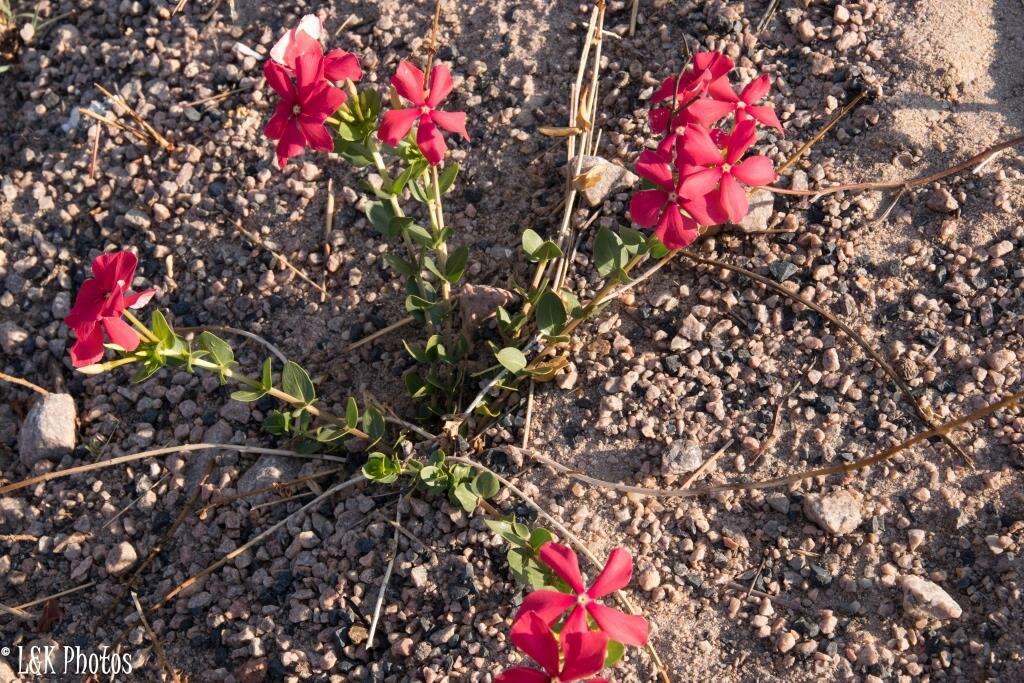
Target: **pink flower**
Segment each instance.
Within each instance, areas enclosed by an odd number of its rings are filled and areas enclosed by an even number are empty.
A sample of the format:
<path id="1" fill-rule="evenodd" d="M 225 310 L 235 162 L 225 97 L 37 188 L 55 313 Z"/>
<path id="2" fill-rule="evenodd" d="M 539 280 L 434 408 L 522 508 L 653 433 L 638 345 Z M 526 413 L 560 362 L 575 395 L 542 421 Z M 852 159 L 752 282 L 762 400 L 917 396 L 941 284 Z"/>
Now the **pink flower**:
<path id="1" fill-rule="evenodd" d="M 527 667 L 516 667 L 506 670 L 495 679 L 495 683 L 559 683 L 587 679 L 592 683 L 606 683 L 605 679 L 599 677 L 587 678 L 603 669 L 608 638 L 600 632 L 582 632 L 565 635 L 562 639 L 562 652 L 565 660 L 560 662 L 559 642 L 546 622 L 534 612 L 526 612 L 518 617 L 511 630 L 510 637 L 514 645 L 541 665 L 543 671 Z"/>
<path id="2" fill-rule="evenodd" d="M 567 610 L 572 610 L 561 631 L 563 641 L 568 634 L 584 634 L 589 632 L 587 617 L 592 617 L 601 631 L 610 639 L 626 645 L 643 646 L 648 640 L 648 623 L 643 617 L 630 615 L 602 604 L 598 600 L 626 586 L 630 581 L 632 570 L 632 558 L 624 548 L 614 548 L 603 570 L 589 588 L 585 587 L 576 555 L 569 547 L 547 541 L 540 549 L 540 559 L 571 587 L 573 593 L 563 593 L 557 590 L 543 589 L 535 591 L 525 598 L 517 614 L 517 619 L 528 612 L 535 612 L 549 627 Z"/>
<path id="3" fill-rule="evenodd" d="M 694 111 L 693 106 L 713 88 L 729 87 L 727 75 L 733 68 L 733 62 L 725 55 L 719 52 L 702 52 L 694 55 L 691 67 L 680 74 L 667 77 L 651 97 L 651 104 L 657 104 L 669 99 L 668 104 L 650 110 L 649 115 L 652 130 L 657 133 L 663 133 L 672 128 L 689 123 L 701 122 L 715 115 L 718 110 L 725 111 L 709 122 L 701 125 L 709 126 L 727 114 L 730 109 L 712 101 L 704 102 Z M 677 119 L 676 115 L 683 112 L 689 112 L 684 119 Z"/>
<path id="4" fill-rule="evenodd" d="M 283 67 L 289 75 L 293 75 L 299 57 L 310 52 L 323 51 L 320 42 L 323 32 L 322 24 L 317 16 L 311 14 L 303 17 L 298 26 L 287 31 L 277 42 L 269 52 L 272 60 Z M 344 50 L 334 49 L 323 55 L 324 76 L 327 80 L 335 82 L 346 80 L 358 81 L 361 77 L 362 73 L 356 56 Z"/>
<path id="5" fill-rule="evenodd" d="M 714 109 L 716 114 L 724 104 L 726 108 L 725 113 L 712 120 L 710 115 L 702 118 L 694 114 L 694 118 L 702 125 L 708 127 L 728 113 L 735 112 L 736 123 L 752 119 L 761 124 L 777 129 L 780 133 L 784 132 L 780 121 L 770 105 L 757 105 L 756 103 L 765 98 L 770 88 L 770 78 L 763 74 L 746 85 L 738 97 L 728 82 L 723 83 L 715 82 L 709 91 L 710 99 L 707 101 L 715 104 L 705 106 L 709 113 Z M 703 103 L 697 102 L 694 107 Z"/>
<path id="6" fill-rule="evenodd" d="M 692 199 L 710 196 L 709 205 L 716 201 L 728 220 L 735 223 L 742 219 L 749 210 L 747 195 L 740 182 L 753 187 L 772 183 L 777 177 L 771 160 L 765 156 L 757 155 L 741 160 L 743 156 L 756 140 L 755 122 L 748 119 L 736 124 L 731 132 L 717 143 L 707 129 L 692 124 L 688 126 L 681 142 L 684 164 L 680 169 L 683 179 L 677 192 L 686 199 Z"/>
<path id="7" fill-rule="evenodd" d="M 431 165 L 438 165 L 443 158 L 447 148 L 438 127 L 450 132 L 459 134 L 469 141 L 466 125 L 466 113 L 443 111 L 436 108 L 452 90 L 452 75 L 446 66 L 438 64 L 431 71 L 428 89 L 424 90 L 424 76 L 421 70 L 408 61 L 402 61 L 391 80 L 396 92 L 413 105 L 409 108 L 388 110 L 384 113 L 377 138 L 394 148 L 418 120 L 417 145 Z"/>
<path id="8" fill-rule="evenodd" d="M 326 118 L 336 112 L 346 99 L 345 93 L 327 82 L 324 77 L 324 59 L 318 42 L 310 51 L 298 56 L 295 62 L 295 82 L 290 79 L 284 67 L 268 59 L 264 64 L 264 72 L 267 82 L 280 96 L 275 112 L 264 128 L 265 133 L 271 140 L 277 140 L 277 157 L 279 166 L 283 168 L 290 157 L 302 154 L 306 147 L 327 152 L 333 151 L 334 145 L 332 136 L 324 125 Z"/>
<path id="9" fill-rule="evenodd" d="M 134 351 L 140 343 L 137 333 L 121 317 L 126 308 L 142 308 L 154 295 L 156 290 L 150 289 L 135 294 L 129 291 L 137 266 L 137 258 L 132 252 L 122 251 L 99 255 L 92 263 L 93 278 L 86 280 L 78 291 L 74 305 L 63 322 L 75 332 L 77 339 L 70 352 L 74 367 L 82 367 L 96 362 L 103 357 L 104 332 L 110 341 L 128 351 Z"/>
<path id="10" fill-rule="evenodd" d="M 699 226 L 691 206 L 694 202 L 683 199 L 678 192 L 679 180 L 675 176 L 672 166 L 658 153 L 646 149 L 641 155 L 636 165 L 637 174 L 656 185 L 655 189 L 637 191 L 631 199 L 630 210 L 633 221 L 640 226 L 651 229 L 667 248 L 674 249 L 685 248 L 697 238 Z"/>

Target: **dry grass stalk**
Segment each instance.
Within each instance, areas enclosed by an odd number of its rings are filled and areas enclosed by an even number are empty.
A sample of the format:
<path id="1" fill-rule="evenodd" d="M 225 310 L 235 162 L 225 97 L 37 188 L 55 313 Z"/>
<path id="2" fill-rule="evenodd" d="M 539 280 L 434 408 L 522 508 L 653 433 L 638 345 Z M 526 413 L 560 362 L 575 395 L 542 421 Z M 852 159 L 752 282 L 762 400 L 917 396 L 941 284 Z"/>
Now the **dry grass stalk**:
<path id="1" fill-rule="evenodd" d="M 322 294 L 326 295 L 326 289 L 316 282 L 311 279 L 305 272 L 295 266 L 284 256 L 267 245 L 260 235 L 243 227 L 241 221 L 236 218 L 235 225 L 236 229 L 241 233 L 255 245 L 267 251 L 277 258 L 282 264 L 303 280 L 318 290 Z"/>
<path id="2" fill-rule="evenodd" d="M 144 131 L 145 135 L 160 146 L 166 151 L 171 152 L 175 150 L 175 145 L 152 126 L 122 97 L 112 93 L 99 84 L 94 84 L 107 98 L 112 103 L 125 109 L 132 120 Z"/>
<path id="3" fill-rule="evenodd" d="M 17 606 L 15 609 L 25 610 L 32 607 L 76 593 L 94 586 L 95 582 L 91 581 L 70 589 L 25 603 Z"/>
<path id="4" fill-rule="evenodd" d="M 231 334 L 245 337 L 254 341 L 262 345 L 266 348 L 279 360 L 284 364 L 288 360 L 284 353 L 276 346 L 261 336 L 251 332 L 237 328 L 219 325 L 212 326 L 197 326 L 176 328 L 176 331 L 183 333 L 200 333 L 204 331 L 217 332 Z"/>
<path id="5" fill-rule="evenodd" d="M 0 381 L 4 381 L 10 383 L 22 386 L 31 390 L 43 396 L 47 396 L 49 392 L 41 387 L 27 380 L 0 372 Z"/>
<path id="6" fill-rule="evenodd" d="M 396 322 L 372 333 L 361 339 L 346 346 L 341 352 L 343 356 L 383 336 L 414 322 L 415 318 L 410 315 Z"/>
<path id="7" fill-rule="evenodd" d="M 378 628 L 381 611 L 387 588 L 397 556 L 399 543 L 399 537 L 401 526 L 401 500 L 396 507 L 396 516 L 394 526 L 394 531 L 391 555 L 384 574 L 375 604 L 371 620 L 365 647 L 368 650 L 372 649 L 377 628 Z"/>
<path id="8" fill-rule="evenodd" d="M 139 617 L 141 623 L 156 651 L 158 660 L 169 680 L 177 682 L 179 678 L 172 667 L 169 664 L 163 647 L 161 642 L 146 619 L 144 611 L 135 592 L 131 591 L 130 595 Z"/>

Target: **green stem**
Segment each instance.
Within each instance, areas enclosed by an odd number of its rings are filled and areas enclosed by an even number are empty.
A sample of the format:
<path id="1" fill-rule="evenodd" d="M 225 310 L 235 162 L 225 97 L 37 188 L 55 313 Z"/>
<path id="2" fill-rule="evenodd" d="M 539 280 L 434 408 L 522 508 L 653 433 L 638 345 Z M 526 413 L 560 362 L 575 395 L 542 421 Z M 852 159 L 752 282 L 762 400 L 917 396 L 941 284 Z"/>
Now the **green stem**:
<path id="1" fill-rule="evenodd" d="M 414 263 L 416 286 L 422 298 L 425 292 L 422 280 L 423 262 L 423 248 L 415 245 L 407 232 L 403 231 L 403 239 L 410 256 Z M 371 138 L 370 143 L 371 155 L 375 166 L 379 172 L 386 175 L 386 165 L 379 151 L 379 145 Z M 395 217 L 406 217 L 396 195 L 391 194 L 388 199 Z"/>
<path id="2" fill-rule="evenodd" d="M 448 254 L 446 241 L 440 238 L 445 228 L 439 183 L 438 166 L 431 164 L 430 169 L 431 175 L 432 197 L 429 206 L 436 244 L 435 250 L 438 268 L 442 273 L 446 273 L 446 265 Z M 442 298 L 447 302 L 451 297 L 451 286 L 447 279 L 442 279 L 441 286 Z"/>
<path id="3" fill-rule="evenodd" d="M 147 341 L 157 343 L 160 341 L 147 327 L 126 308 L 123 312 L 124 315 L 136 329 Z"/>

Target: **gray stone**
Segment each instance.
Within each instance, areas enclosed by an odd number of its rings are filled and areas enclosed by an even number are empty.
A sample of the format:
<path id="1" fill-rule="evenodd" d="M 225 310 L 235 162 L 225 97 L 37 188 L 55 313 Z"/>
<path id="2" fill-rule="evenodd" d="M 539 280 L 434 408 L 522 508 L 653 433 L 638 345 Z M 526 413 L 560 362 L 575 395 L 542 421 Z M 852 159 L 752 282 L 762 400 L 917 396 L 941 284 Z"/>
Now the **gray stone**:
<path id="1" fill-rule="evenodd" d="M 198 451 L 188 457 L 188 464 L 186 472 L 186 490 L 191 491 L 199 484 L 211 461 L 215 459 L 220 451 L 216 449 L 207 449 L 202 451 Z M 209 443 L 228 443 L 232 438 L 235 432 L 225 420 L 220 419 L 205 430 L 202 441 Z"/>
<path id="2" fill-rule="evenodd" d="M 301 465 L 296 459 L 273 455 L 262 455 L 239 479 L 236 487 L 239 494 L 247 494 L 270 485 L 295 478 Z M 261 499 L 266 494 L 262 494 L 253 500 Z"/>
<path id="3" fill-rule="evenodd" d="M 693 471 L 700 467 L 704 459 L 701 446 L 694 441 L 675 441 L 667 451 L 662 454 L 661 465 L 662 473 L 666 475 L 682 475 Z"/>
<path id="4" fill-rule="evenodd" d="M 904 576 L 901 581 L 901 587 L 903 591 L 903 609 L 909 615 L 916 618 L 927 618 L 940 620 L 957 619 L 961 616 L 962 610 L 958 603 L 942 588 L 933 582 L 918 576 Z"/>
<path id="5" fill-rule="evenodd" d="M 485 285 L 473 285 L 467 282 L 463 286 L 458 298 L 460 310 L 463 322 L 463 331 L 468 337 L 487 319 L 495 314 L 499 306 L 507 306 L 516 299 L 516 295 L 504 289 Z"/>
<path id="6" fill-rule="evenodd" d="M 601 157 L 584 155 L 581 162 L 580 172 L 575 178 L 575 187 L 585 198 L 591 206 L 598 206 L 613 192 L 619 189 L 627 189 L 632 187 L 640 180 L 637 176 L 622 166 L 608 161 Z M 575 163 L 569 167 L 569 171 L 575 171 Z"/>
<path id="7" fill-rule="evenodd" d="M 21 462 L 28 468 L 43 460 L 58 459 L 73 450 L 76 444 L 76 410 L 73 398 L 69 394 L 50 393 L 36 401 L 30 410 L 19 432 L 18 445 Z"/>
<path id="8" fill-rule="evenodd" d="M 824 495 L 808 495 L 804 500 L 803 510 L 805 515 L 822 529 L 833 535 L 839 536 L 852 532 L 859 526 L 863 519 L 862 505 L 861 500 L 849 491 L 843 490 Z"/>
<path id="9" fill-rule="evenodd" d="M 954 213 L 959 207 L 958 202 L 946 188 L 939 188 L 931 192 L 926 200 L 926 207 L 937 213 Z"/>
<path id="10" fill-rule="evenodd" d="M 108 574 L 115 576 L 123 573 L 133 566 L 138 559 L 137 552 L 129 542 L 125 541 L 118 544 L 108 551 L 105 561 L 104 566 Z"/>
<path id="11" fill-rule="evenodd" d="M 749 212 L 738 224 L 746 230 L 762 230 L 766 228 L 774 212 L 774 193 L 762 189 L 753 192 L 749 199 Z"/>
<path id="12" fill-rule="evenodd" d="M 0 348 L 7 354 L 13 355 L 29 338 L 28 332 L 9 320 L 0 324 Z"/>

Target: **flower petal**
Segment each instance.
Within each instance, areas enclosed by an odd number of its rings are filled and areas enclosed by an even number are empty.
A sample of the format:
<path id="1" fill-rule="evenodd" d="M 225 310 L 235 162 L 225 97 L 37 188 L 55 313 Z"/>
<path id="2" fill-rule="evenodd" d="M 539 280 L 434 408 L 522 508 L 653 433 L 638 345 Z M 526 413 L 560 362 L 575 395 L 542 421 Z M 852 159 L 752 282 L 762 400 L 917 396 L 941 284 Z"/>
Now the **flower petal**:
<path id="1" fill-rule="evenodd" d="M 422 106 L 424 102 L 423 83 L 424 79 L 423 72 L 410 62 L 402 60 L 391 80 L 391 84 L 400 95 L 417 106 Z"/>
<path id="2" fill-rule="evenodd" d="M 320 40 L 323 29 L 321 20 L 315 14 L 308 14 L 303 16 L 295 30 L 304 33 L 315 40 Z"/>
<path id="3" fill-rule="evenodd" d="M 588 632 L 586 633 L 573 633 L 566 636 L 563 643 L 564 661 L 558 679 L 561 683 L 587 678 L 597 673 L 604 667 L 608 638 L 605 634 L 598 632 Z"/>
<path id="4" fill-rule="evenodd" d="M 666 209 L 654 232 L 655 236 L 669 249 L 679 249 L 684 248 L 696 240 L 699 233 L 697 223 L 690 218 L 682 215 L 677 204 L 670 204 Z"/>
<path id="5" fill-rule="evenodd" d="M 717 199 L 717 193 L 712 194 L 681 202 L 682 208 L 702 226 L 710 226 L 722 224 L 728 220 Z"/>
<path id="6" fill-rule="evenodd" d="M 667 107 L 659 107 L 649 110 L 648 114 L 650 127 L 653 132 L 659 134 L 664 133 L 668 128 L 671 117 L 671 110 Z"/>
<path id="7" fill-rule="evenodd" d="M 625 587 L 631 579 L 633 562 L 631 554 L 624 548 L 618 547 L 613 549 L 603 569 L 587 591 L 588 596 L 593 599 L 599 599 Z"/>
<path id="8" fill-rule="evenodd" d="M 131 251 L 106 252 L 95 258 L 92 264 L 93 275 L 103 288 L 109 291 L 119 284 L 126 288 L 131 285 L 138 262 L 136 255 Z"/>
<path id="9" fill-rule="evenodd" d="M 307 143 L 307 146 L 318 151 L 329 152 L 333 151 L 334 145 L 333 138 L 322 122 L 310 117 L 304 115 L 300 117 L 298 124 Z"/>
<path id="10" fill-rule="evenodd" d="M 584 581 L 579 568 L 578 558 L 575 552 L 569 547 L 549 541 L 540 547 L 539 558 L 549 567 L 578 594 L 585 591 Z"/>
<path id="11" fill-rule="evenodd" d="M 133 351 L 138 347 L 140 340 L 138 335 L 133 328 L 120 317 L 107 317 L 101 319 L 102 326 L 110 340 L 127 351 Z"/>
<path id="12" fill-rule="evenodd" d="M 394 109 L 386 111 L 383 116 L 377 135 L 380 140 L 391 147 L 395 147 L 406 136 L 419 115 L 418 109 Z"/>
<path id="13" fill-rule="evenodd" d="M 720 52 L 710 51 L 696 53 L 693 58 L 693 65 L 694 71 L 708 71 L 712 80 L 717 79 L 731 71 L 734 65 L 731 59 Z"/>
<path id="14" fill-rule="evenodd" d="M 441 128 L 450 132 L 459 134 L 466 140 L 470 140 L 466 127 L 467 114 L 463 112 L 453 112 L 438 110 L 432 110 L 430 114 L 431 119 Z"/>
<path id="15" fill-rule="evenodd" d="M 316 48 L 297 57 L 295 65 L 296 85 L 300 100 L 307 102 L 315 88 L 319 88 L 323 82 L 324 76 L 324 67 L 322 50 L 317 42 Z"/>
<path id="16" fill-rule="evenodd" d="M 358 81 L 363 74 L 357 56 L 349 52 L 340 49 L 336 49 L 328 52 L 324 57 L 324 75 L 328 80 L 336 82 L 345 80 Z"/>
<path id="17" fill-rule="evenodd" d="M 576 603 L 575 596 L 552 589 L 539 589 L 526 596 L 516 614 L 517 619 L 528 612 L 534 612 L 548 624 L 553 624 L 562 614 Z"/>
<path id="18" fill-rule="evenodd" d="M 687 126 L 682 143 L 683 151 L 693 163 L 700 165 L 720 166 L 723 162 L 723 157 L 720 149 L 713 141 L 709 132 L 706 128 L 692 124 Z"/>
<path id="19" fill-rule="evenodd" d="M 587 604 L 587 610 L 597 623 L 603 633 L 611 639 L 626 645 L 630 645 L 638 647 L 645 645 L 648 639 L 649 627 L 646 619 L 640 616 L 630 615 L 596 602 L 592 602 Z"/>
<path id="20" fill-rule="evenodd" d="M 297 119 L 291 119 L 277 145 L 276 151 L 278 163 L 280 168 L 284 168 L 290 158 L 302 154 L 306 146 L 305 138 L 300 129 Z"/>
<path id="21" fill-rule="evenodd" d="M 749 209 L 748 199 L 746 193 L 732 175 L 728 173 L 723 175 L 720 185 L 718 197 L 721 205 L 731 223 L 738 223 L 747 213 Z"/>
<path id="22" fill-rule="evenodd" d="M 71 361 L 74 367 L 81 367 L 95 363 L 103 357 L 104 350 L 102 329 L 98 323 L 90 322 L 74 329 L 77 340 L 70 350 Z"/>
<path id="23" fill-rule="evenodd" d="M 651 150 L 645 150 L 640 155 L 636 164 L 636 171 L 639 176 L 665 189 L 671 189 L 673 184 L 673 175 L 671 167 L 665 157 Z"/>
<path id="24" fill-rule="evenodd" d="M 563 624 L 559 635 L 563 646 L 567 635 L 574 633 L 583 633 L 590 632 L 587 614 L 585 609 L 577 605 L 572 611 Z"/>
<path id="25" fill-rule="evenodd" d="M 270 140 L 277 140 L 282 137 L 291 117 L 293 105 L 289 102 L 282 99 L 278 103 L 274 114 L 264 127 L 264 133 Z"/>
<path id="26" fill-rule="evenodd" d="M 513 667 L 500 674 L 494 679 L 494 683 L 549 683 L 551 678 L 548 674 L 529 667 Z"/>
<path id="27" fill-rule="evenodd" d="M 341 89 L 328 84 L 325 80 L 321 80 L 318 85 L 305 92 L 302 104 L 302 117 L 307 117 L 322 123 L 327 117 L 333 115 L 345 101 L 347 97 L 346 93 Z"/>
<path id="28" fill-rule="evenodd" d="M 678 190 L 678 194 L 685 199 L 692 199 L 703 196 L 714 190 L 718 186 L 723 174 L 721 167 L 703 168 L 705 167 L 694 167 L 701 169 L 682 178 Z"/>
<path id="29" fill-rule="evenodd" d="M 282 102 L 292 103 L 296 97 L 295 87 L 284 68 L 280 65 L 273 61 L 268 60 L 264 62 L 263 72 L 268 84 L 282 98 Z"/>
<path id="30" fill-rule="evenodd" d="M 635 192 L 631 198 L 630 207 L 630 212 L 633 222 L 643 227 L 650 228 L 655 226 L 668 199 L 667 193 L 661 190 L 652 189 Z"/>
<path id="31" fill-rule="evenodd" d="M 743 90 L 740 96 L 743 102 L 749 105 L 757 103 L 765 97 L 770 89 L 770 79 L 767 74 L 762 74 L 750 82 Z"/>
<path id="32" fill-rule="evenodd" d="M 736 164 L 746 151 L 753 145 L 756 140 L 756 124 L 752 121 L 749 119 L 737 122 L 732 131 L 725 140 L 726 154 L 726 161 L 730 164 Z"/>
<path id="33" fill-rule="evenodd" d="M 547 623 L 534 612 L 527 612 L 514 623 L 510 631 L 510 639 L 515 646 L 535 660 L 547 672 L 552 676 L 557 676 L 559 667 L 559 651 L 558 642 Z"/>
<path id="34" fill-rule="evenodd" d="M 777 177 L 771 159 L 765 156 L 756 155 L 749 157 L 732 167 L 731 174 L 740 181 L 751 186 L 757 186 L 766 185 L 775 181 Z"/>
<path id="35" fill-rule="evenodd" d="M 431 71 L 429 82 L 429 92 L 426 99 L 426 104 L 431 107 L 436 107 L 444 100 L 451 91 L 453 86 L 453 81 L 451 73 L 447 66 L 438 63 Z"/>
<path id="36" fill-rule="evenodd" d="M 651 95 L 650 102 L 653 104 L 672 98 L 676 91 L 676 86 L 678 75 L 672 75 L 664 78 L 657 90 Z"/>
<path id="37" fill-rule="evenodd" d="M 707 93 L 709 97 L 720 101 L 733 103 L 738 102 L 740 98 L 736 94 L 726 75 L 709 82 Z"/>
<path id="38" fill-rule="evenodd" d="M 85 281 L 79 289 L 73 306 L 64 321 L 67 326 L 73 329 L 83 325 L 96 322 L 104 305 L 104 299 L 106 292 L 98 279 L 93 278 Z"/>
<path id="39" fill-rule="evenodd" d="M 139 309 L 145 306 L 155 295 L 158 291 L 155 289 L 148 289 L 141 292 L 130 294 L 124 297 L 124 303 L 129 307 L 133 309 Z"/>
<path id="40" fill-rule="evenodd" d="M 421 116 L 419 120 L 417 135 L 417 145 L 430 164 L 438 166 L 444 157 L 447 148 L 442 135 L 438 130 L 432 119 L 428 116 Z"/>
<path id="41" fill-rule="evenodd" d="M 761 124 L 767 126 L 777 129 L 780 133 L 784 133 L 783 127 L 774 110 L 770 105 L 754 105 L 745 107 L 746 113 Z"/>
<path id="42" fill-rule="evenodd" d="M 694 102 L 687 108 L 686 112 L 693 121 L 704 127 L 711 127 L 735 109 L 735 104 L 727 101 L 721 101 L 709 98 L 704 98 Z"/>

